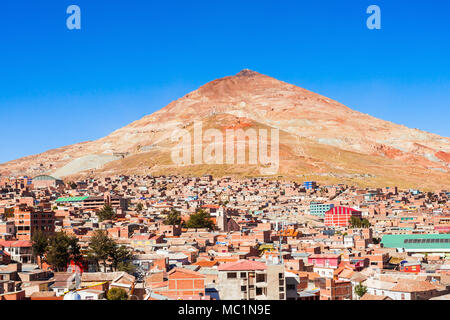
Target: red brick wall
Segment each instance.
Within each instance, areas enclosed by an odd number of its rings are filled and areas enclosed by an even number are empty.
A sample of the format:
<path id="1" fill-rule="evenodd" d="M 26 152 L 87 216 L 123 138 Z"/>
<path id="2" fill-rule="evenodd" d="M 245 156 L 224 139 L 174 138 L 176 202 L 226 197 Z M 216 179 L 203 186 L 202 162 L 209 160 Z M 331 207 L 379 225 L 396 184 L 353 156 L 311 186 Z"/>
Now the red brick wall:
<path id="1" fill-rule="evenodd" d="M 199 294 L 205 295 L 205 282 L 203 277 L 196 277 L 190 274 L 181 272 L 176 272 L 169 275 L 169 285 L 168 289 L 171 295 L 201 295 Z"/>
<path id="2" fill-rule="evenodd" d="M 25 291 L 23 290 L 21 291 L 0 295 L 0 300 L 25 300 Z"/>

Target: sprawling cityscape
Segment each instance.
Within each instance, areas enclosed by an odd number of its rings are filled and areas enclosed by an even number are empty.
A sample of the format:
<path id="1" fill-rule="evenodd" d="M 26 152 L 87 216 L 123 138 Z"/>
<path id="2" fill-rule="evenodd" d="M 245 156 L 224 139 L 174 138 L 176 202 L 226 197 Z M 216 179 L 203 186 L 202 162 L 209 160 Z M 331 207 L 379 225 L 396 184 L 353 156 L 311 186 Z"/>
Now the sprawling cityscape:
<path id="1" fill-rule="evenodd" d="M 98 300 L 102 299 L 161 300 L 399 300 L 450 299 L 450 217 L 448 201 L 450 191 L 422 192 L 418 190 L 401 190 L 394 186 L 376 189 L 362 188 L 346 185 L 320 185 L 311 180 L 301 183 L 260 178 L 237 179 L 232 177 L 214 178 L 209 174 L 199 177 L 161 176 L 122 176 L 66 182 L 46 175 L 36 177 L 0 178 L 0 300 Z"/>
<path id="2" fill-rule="evenodd" d="M 0 5 L 0 302 L 2 319 L 11 311 L 22 318 L 35 317 L 95 316 L 84 306 L 91 305 L 101 318 L 113 319 L 125 311 L 127 317 L 155 317 L 160 311 L 163 317 L 182 320 L 250 318 L 273 320 L 285 316 L 335 318 L 345 312 L 347 317 L 388 316 L 402 318 L 423 300 L 442 301 L 444 315 L 450 298 L 450 18 L 450 1 L 412 1 L 260 0 L 196 1 L 88 0 L 58 1 L 3 0 Z M 394 304 L 394 313 L 386 311 L 385 306 Z"/>

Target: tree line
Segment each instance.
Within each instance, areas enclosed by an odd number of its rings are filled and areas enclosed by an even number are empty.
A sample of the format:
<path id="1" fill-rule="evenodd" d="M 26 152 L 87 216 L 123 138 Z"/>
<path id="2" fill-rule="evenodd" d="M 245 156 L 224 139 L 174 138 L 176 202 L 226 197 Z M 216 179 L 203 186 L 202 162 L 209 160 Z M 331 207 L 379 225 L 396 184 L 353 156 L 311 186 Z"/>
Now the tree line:
<path id="1" fill-rule="evenodd" d="M 133 258 L 132 250 L 123 245 L 119 245 L 115 240 L 109 237 L 106 231 L 102 230 L 95 230 L 89 242 L 86 254 L 82 254 L 81 248 L 77 237 L 68 235 L 64 232 L 57 232 L 49 236 L 47 234 L 40 232 L 35 233 L 32 238 L 32 249 L 34 257 L 39 257 L 41 262 L 46 262 L 53 270 L 57 272 L 66 270 L 71 261 L 78 263 L 85 259 L 89 262 L 96 266 L 96 270 L 100 272 L 102 266 L 104 272 L 107 272 L 108 266 L 110 271 L 124 271 L 130 273 L 134 273 L 134 267 L 131 262 Z"/>
<path id="2" fill-rule="evenodd" d="M 180 226 L 186 228 L 203 228 L 214 229 L 215 224 L 211 218 L 209 213 L 203 209 L 197 209 L 195 213 L 191 215 L 186 222 L 182 220 L 181 213 L 171 207 L 170 211 L 164 210 L 161 214 L 166 215 L 166 219 L 162 222 L 166 225 Z"/>
<path id="3" fill-rule="evenodd" d="M 350 227 L 353 228 L 369 228 L 371 225 L 368 219 L 361 219 L 355 216 L 351 216 L 350 221 Z"/>

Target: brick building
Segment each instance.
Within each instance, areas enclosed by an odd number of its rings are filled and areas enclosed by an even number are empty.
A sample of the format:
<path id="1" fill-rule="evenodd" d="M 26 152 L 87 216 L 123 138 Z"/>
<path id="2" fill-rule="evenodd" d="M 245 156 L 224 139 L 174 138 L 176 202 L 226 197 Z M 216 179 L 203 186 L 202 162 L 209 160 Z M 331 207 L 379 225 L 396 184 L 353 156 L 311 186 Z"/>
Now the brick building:
<path id="1" fill-rule="evenodd" d="M 330 279 L 326 279 L 325 283 L 325 287 L 320 289 L 320 300 L 352 300 L 352 285 L 350 281 L 341 281 Z"/>
<path id="2" fill-rule="evenodd" d="M 16 234 L 16 238 L 19 240 L 31 240 L 34 233 L 39 231 L 46 234 L 50 234 L 54 233 L 55 229 L 55 216 L 53 211 L 52 211 L 49 203 L 43 203 L 35 208 L 24 205 L 20 205 L 15 207 L 14 216 L 14 222 Z"/>
<path id="3" fill-rule="evenodd" d="M 186 269 L 180 268 L 173 268 L 168 274 L 168 281 L 169 283 L 166 295 L 176 298 L 183 298 L 183 296 L 205 296 L 205 275 L 197 272 Z"/>
<path id="4" fill-rule="evenodd" d="M 109 194 L 110 193 L 105 193 L 104 196 L 91 196 L 87 198 L 83 199 L 83 209 L 88 210 L 98 210 L 102 209 L 105 205 L 109 205 L 114 208 L 119 209 L 126 210 L 128 206 L 128 201 L 122 197 Z"/>
<path id="5" fill-rule="evenodd" d="M 341 260 L 341 256 L 338 254 L 313 254 L 308 257 L 308 263 L 313 265 L 316 267 L 337 268 L 338 268 L 339 264 Z"/>

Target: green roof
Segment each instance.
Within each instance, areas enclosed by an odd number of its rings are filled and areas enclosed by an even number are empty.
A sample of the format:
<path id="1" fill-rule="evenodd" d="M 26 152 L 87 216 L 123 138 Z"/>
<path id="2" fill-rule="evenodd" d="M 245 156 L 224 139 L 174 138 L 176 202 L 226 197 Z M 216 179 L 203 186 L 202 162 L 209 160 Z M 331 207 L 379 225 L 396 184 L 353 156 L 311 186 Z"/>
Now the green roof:
<path id="1" fill-rule="evenodd" d="M 385 248 L 393 248 L 416 249 L 450 249 L 450 234 L 404 234 L 400 235 L 384 235 L 381 242 Z"/>
<path id="2" fill-rule="evenodd" d="M 68 202 L 80 202 L 88 198 L 88 196 L 82 196 L 80 197 L 62 197 L 57 199 L 56 201 L 57 203 Z"/>

